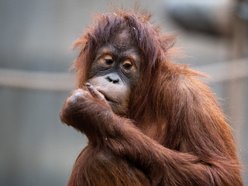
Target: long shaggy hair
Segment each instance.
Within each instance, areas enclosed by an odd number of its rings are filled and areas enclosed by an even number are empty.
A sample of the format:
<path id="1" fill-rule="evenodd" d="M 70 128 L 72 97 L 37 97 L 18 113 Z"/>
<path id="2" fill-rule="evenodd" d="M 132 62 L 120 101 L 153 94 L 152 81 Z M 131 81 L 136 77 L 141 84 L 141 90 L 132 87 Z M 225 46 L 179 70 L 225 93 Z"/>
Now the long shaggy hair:
<path id="1" fill-rule="evenodd" d="M 225 118 L 213 94 L 206 85 L 199 80 L 201 74 L 188 68 L 187 66 L 171 63 L 168 55 L 168 51 L 174 43 L 174 37 L 162 34 L 158 27 L 152 25 L 149 21 L 150 16 L 126 11 L 119 11 L 114 13 L 104 14 L 97 16 L 94 24 L 87 29 L 86 33 L 75 42 L 75 47 L 80 48 L 80 53 L 75 63 L 75 67 L 78 75 L 78 86 L 83 87 L 89 75 L 88 73 L 96 54 L 97 49 L 107 43 L 119 32 L 124 28 L 129 30 L 131 37 L 135 42 L 142 55 L 141 68 L 141 75 L 138 84 L 132 91 L 130 96 L 129 111 L 127 117 L 147 136 L 155 140 L 164 147 L 175 151 L 174 155 L 166 154 L 166 156 L 181 159 L 187 154 L 197 156 L 197 163 L 192 161 L 192 165 L 200 162 L 204 166 L 194 167 L 195 169 L 183 170 L 186 176 L 180 178 L 174 175 L 175 168 L 168 167 L 164 172 L 173 172 L 165 175 L 165 180 L 168 185 L 186 185 L 193 182 L 188 181 L 186 175 L 197 175 L 192 180 L 196 179 L 195 183 L 204 183 L 209 182 L 210 185 L 242 185 L 239 163 L 230 127 Z M 133 145 L 139 147 L 139 143 Z M 147 154 L 144 149 L 143 154 Z M 205 179 L 208 174 L 208 180 Z"/>

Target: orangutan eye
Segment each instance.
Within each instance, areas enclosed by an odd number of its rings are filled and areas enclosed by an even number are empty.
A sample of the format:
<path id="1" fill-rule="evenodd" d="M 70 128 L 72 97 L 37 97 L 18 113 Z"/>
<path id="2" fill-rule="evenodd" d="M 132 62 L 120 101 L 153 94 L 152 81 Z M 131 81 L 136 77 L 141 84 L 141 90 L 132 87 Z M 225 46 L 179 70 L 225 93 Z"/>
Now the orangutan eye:
<path id="1" fill-rule="evenodd" d="M 112 65 L 114 63 L 113 59 L 105 59 L 105 63 L 108 65 Z"/>
<path id="2" fill-rule="evenodd" d="M 122 67 L 126 70 L 131 70 L 131 69 L 133 66 L 132 62 L 128 60 L 126 60 L 122 63 Z"/>
<path id="3" fill-rule="evenodd" d="M 110 66 L 114 64 L 114 61 L 111 55 L 107 54 L 109 55 L 105 55 L 98 60 L 100 64 L 107 66 Z"/>

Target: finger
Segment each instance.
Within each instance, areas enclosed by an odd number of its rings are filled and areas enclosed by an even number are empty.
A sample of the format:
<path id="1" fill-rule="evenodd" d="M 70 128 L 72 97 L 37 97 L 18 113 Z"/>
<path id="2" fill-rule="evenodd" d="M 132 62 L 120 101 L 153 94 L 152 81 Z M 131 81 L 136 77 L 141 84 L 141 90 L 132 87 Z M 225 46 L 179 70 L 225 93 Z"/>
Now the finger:
<path id="1" fill-rule="evenodd" d="M 73 96 L 77 96 L 75 97 L 81 96 L 85 94 L 84 90 L 80 89 L 78 89 L 73 92 Z"/>
<path id="2" fill-rule="evenodd" d="M 96 98 L 101 100 L 105 100 L 105 99 L 104 95 L 97 90 L 93 85 L 87 82 L 86 84 L 85 84 L 92 96 Z"/>
<path id="3" fill-rule="evenodd" d="M 70 97 L 69 95 L 68 102 L 74 103 L 77 102 L 79 98 L 84 97 L 86 97 L 88 94 L 90 97 L 91 94 L 89 92 L 82 89 L 78 89 L 74 90 L 72 94 L 71 95 Z"/>

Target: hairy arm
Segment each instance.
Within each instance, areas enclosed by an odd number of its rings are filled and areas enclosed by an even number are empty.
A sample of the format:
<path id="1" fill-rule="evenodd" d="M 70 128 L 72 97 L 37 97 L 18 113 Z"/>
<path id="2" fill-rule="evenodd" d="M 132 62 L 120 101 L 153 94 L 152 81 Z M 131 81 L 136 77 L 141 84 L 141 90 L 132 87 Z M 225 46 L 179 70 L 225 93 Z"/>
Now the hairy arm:
<path id="1" fill-rule="evenodd" d="M 229 150 L 227 145 L 234 145 L 226 138 L 229 137 L 227 126 L 218 126 L 222 121 L 221 115 L 215 113 L 220 111 L 210 96 L 208 91 L 201 88 L 192 88 L 189 82 L 184 82 L 180 87 L 176 87 L 176 93 L 169 95 L 174 104 L 166 103 L 170 106 L 164 109 L 169 111 L 167 120 L 171 123 L 171 127 L 168 123 L 169 130 L 174 125 L 181 126 L 184 143 L 189 152 L 184 153 L 164 147 L 141 132 L 130 120 L 114 114 L 109 106 L 100 95 L 90 89 L 86 90 L 77 90 L 66 102 L 62 111 L 61 116 L 62 121 L 76 128 L 86 134 L 92 144 L 101 146 L 109 149 L 118 156 L 126 159 L 140 167 L 148 176 L 154 185 L 160 183 L 170 185 L 242 185 L 240 177 L 239 171 L 235 157 L 235 152 L 228 152 L 234 150 L 231 146 Z M 215 104 L 211 106 L 204 104 Z M 176 136 L 172 131 L 172 136 Z M 176 119 L 177 116 L 181 119 Z"/>

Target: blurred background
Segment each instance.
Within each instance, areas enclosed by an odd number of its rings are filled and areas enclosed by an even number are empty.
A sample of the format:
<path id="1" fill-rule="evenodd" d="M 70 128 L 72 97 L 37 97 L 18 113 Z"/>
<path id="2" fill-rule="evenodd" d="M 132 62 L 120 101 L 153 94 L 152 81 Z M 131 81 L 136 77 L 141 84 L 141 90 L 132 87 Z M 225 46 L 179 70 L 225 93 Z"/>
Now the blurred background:
<path id="1" fill-rule="evenodd" d="M 151 21 L 160 26 L 163 31 L 177 35 L 176 47 L 181 48 L 185 53 L 184 57 L 176 60 L 177 63 L 183 63 L 209 74 L 210 78 L 206 80 L 216 94 L 223 109 L 232 127 L 238 147 L 238 152 L 244 167 L 243 175 L 246 185 L 248 185 L 248 127 L 247 123 L 248 119 L 248 16 L 247 0 L 158 0 L 128 1 L 69 0 L 0 0 L 0 185 L 13 186 L 42 186 L 46 185 L 57 186 L 66 185 L 69 176 L 76 157 L 87 142 L 85 137 L 71 128 L 61 124 L 59 117 L 59 111 L 69 92 L 75 88 L 74 74 L 68 70 L 77 54 L 71 50 L 71 45 L 75 39 L 81 35 L 96 13 L 110 11 L 115 7 L 134 8 L 138 2 L 140 8 L 149 11 L 153 16 Z"/>

